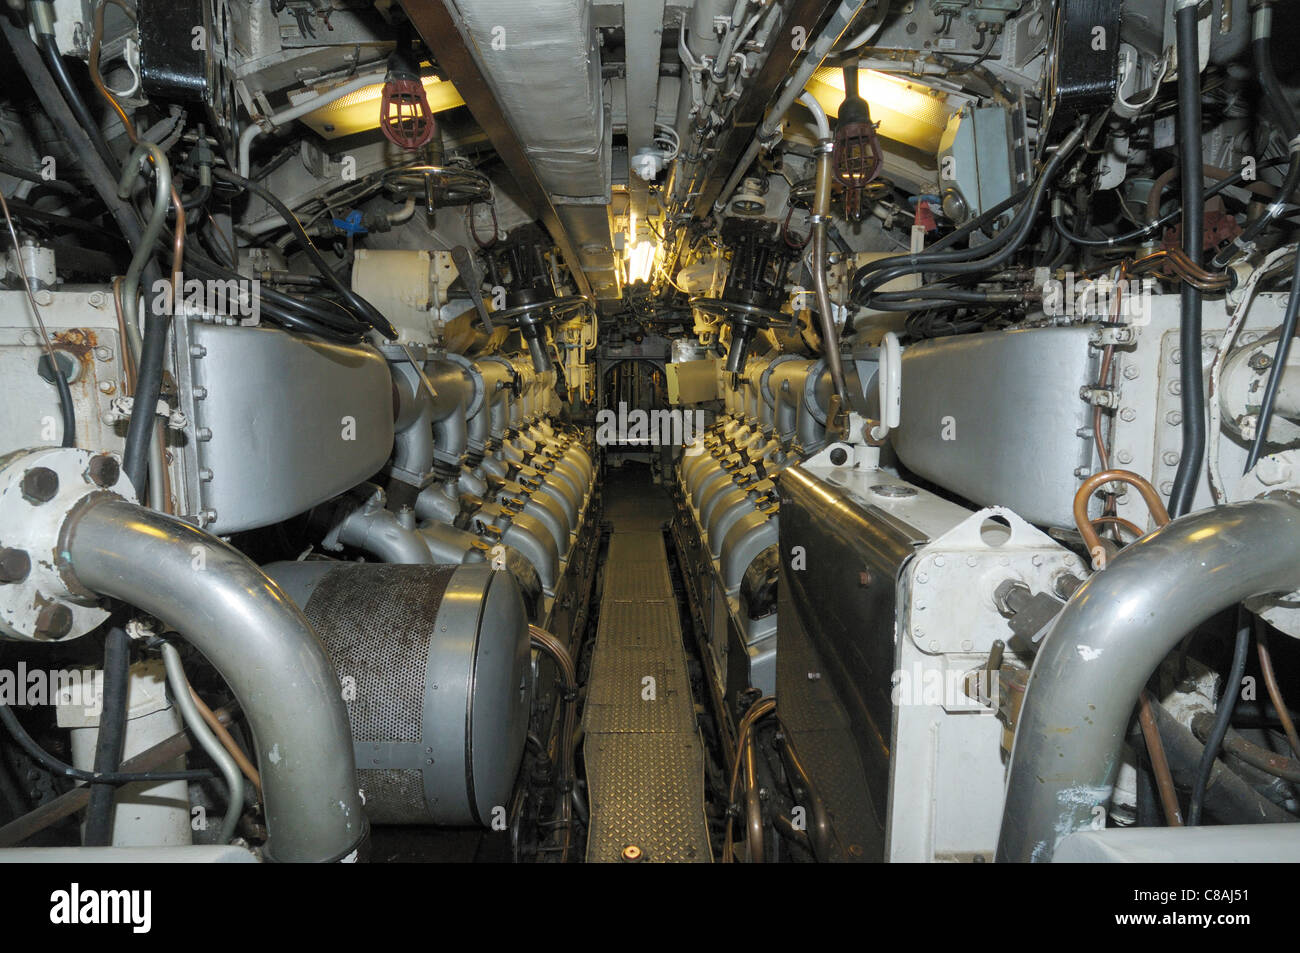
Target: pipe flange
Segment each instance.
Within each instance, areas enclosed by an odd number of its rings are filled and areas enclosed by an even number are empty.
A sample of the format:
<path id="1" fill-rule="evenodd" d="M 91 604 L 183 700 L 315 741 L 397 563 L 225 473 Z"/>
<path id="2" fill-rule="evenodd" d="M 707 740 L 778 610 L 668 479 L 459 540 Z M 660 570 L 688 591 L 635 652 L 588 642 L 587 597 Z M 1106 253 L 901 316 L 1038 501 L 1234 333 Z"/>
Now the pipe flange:
<path id="1" fill-rule="evenodd" d="M 776 397 L 770 386 L 771 375 L 777 367 L 784 363 L 795 360 L 807 360 L 798 354 L 781 354 L 770 360 L 759 379 L 759 390 L 764 403 L 769 407 L 775 408 Z"/>
<path id="2" fill-rule="evenodd" d="M 78 584 L 69 564 L 62 536 L 65 525 L 75 513 L 103 497 L 136 501 L 134 489 L 122 470 L 118 455 L 81 449 L 52 447 L 18 451 L 0 458 L 0 633 L 20 640 L 50 642 L 73 639 L 93 631 L 109 617 L 98 597 Z"/>
<path id="3" fill-rule="evenodd" d="M 817 389 L 820 378 L 827 368 L 826 360 L 823 356 L 817 360 L 810 369 L 806 376 L 803 391 L 803 399 L 804 405 L 816 423 L 822 426 L 827 425 L 827 417 L 817 400 Z"/>
<path id="4" fill-rule="evenodd" d="M 485 385 L 482 374 L 469 359 L 460 354 L 452 352 L 439 352 L 439 358 L 455 364 L 464 370 L 473 387 L 473 395 L 469 406 L 466 410 L 465 415 L 467 420 L 475 417 L 481 408 L 485 397 Z"/>

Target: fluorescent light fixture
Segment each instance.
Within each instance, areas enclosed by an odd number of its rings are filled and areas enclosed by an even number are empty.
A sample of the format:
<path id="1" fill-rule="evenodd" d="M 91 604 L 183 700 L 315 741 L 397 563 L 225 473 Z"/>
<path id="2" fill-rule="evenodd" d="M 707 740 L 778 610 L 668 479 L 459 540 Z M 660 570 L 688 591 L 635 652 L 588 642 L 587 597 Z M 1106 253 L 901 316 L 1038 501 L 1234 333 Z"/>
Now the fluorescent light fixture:
<path id="1" fill-rule="evenodd" d="M 632 284 L 638 281 L 649 281 L 657 249 L 656 245 L 648 241 L 643 241 L 631 247 L 628 259 L 628 283 Z"/>
<path id="2" fill-rule="evenodd" d="M 383 83 L 375 83 L 301 117 L 301 121 L 325 138 L 333 139 L 379 128 Z M 463 99 L 451 83 L 429 75 L 422 79 L 431 111 L 437 113 L 465 104 Z M 314 95 L 312 91 L 305 91 L 304 96 Z"/>

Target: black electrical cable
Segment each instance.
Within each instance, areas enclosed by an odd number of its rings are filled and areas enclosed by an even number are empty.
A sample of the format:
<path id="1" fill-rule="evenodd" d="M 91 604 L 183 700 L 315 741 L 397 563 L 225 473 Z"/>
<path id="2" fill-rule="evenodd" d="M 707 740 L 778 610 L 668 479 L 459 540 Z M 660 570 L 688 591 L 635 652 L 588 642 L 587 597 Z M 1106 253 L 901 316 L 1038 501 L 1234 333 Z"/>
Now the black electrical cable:
<path id="1" fill-rule="evenodd" d="M 350 311 L 337 302 L 319 295 L 296 297 L 263 287 L 258 293 L 260 313 L 258 318 L 267 318 L 289 330 L 312 334 L 339 343 L 355 344 L 363 340 L 370 326 L 363 323 Z M 204 279 L 243 280 L 239 274 L 203 256 L 195 254 L 187 246 L 186 271 Z"/>
<path id="2" fill-rule="evenodd" d="M 200 208 L 206 205 L 211 195 L 212 190 L 210 185 L 201 185 L 189 196 L 182 196 L 182 206 L 185 210 L 190 211 Z"/>
<path id="3" fill-rule="evenodd" d="M 44 32 L 37 17 L 33 17 L 33 24 L 36 30 L 37 44 L 53 77 L 58 85 L 63 98 L 71 109 L 81 126 L 86 130 L 97 153 L 110 170 L 117 169 L 117 163 L 102 133 L 66 69 L 53 34 Z"/>
<path id="4" fill-rule="evenodd" d="M 264 165 L 251 175 L 253 181 L 262 181 L 291 158 L 299 154 L 300 146 L 296 143 L 282 150 Z"/>
<path id="5" fill-rule="evenodd" d="M 1289 97 L 1278 80 L 1271 55 L 1272 24 L 1272 3 L 1267 0 L 1259 5 L 1254 15 L 1252 49 L 1256 70 L 1256 77 L 1262 89 L 1264 102 L 1274 110 L 1288 139 L 1294 139 L 1300 132 L 1300 119 L 1291 106 Z"/>
<path id="6" fill-rule="evenodd" d="M 102 703 L 94 759 L 94 774 L 99 775 L 111 774 L 119 770 L 125 747 L 130 674 L 130 638 L 123 627 L 111 626 L 105 636 Z M 108 846 L 112 843 L 114 808 L 114 784 L 93 783 L 87 809 L 83 842 L 85 846 Z"/>
<path id="7" fill-rule="evenodd" d="M 39 173 L 14 163 L 0 156 L 0 172 L 13 177 L 75 197 L 81 197 L 81 190 L 71 182 L 63 181 L 59 179 L 46 179 Z"/>
<path id="8" fill-rule="evenodd" d="M 862 283 L 873 273 L 890 267 L 922 261 L 957 261 L 969 259 L 987 251 L 990 246 L 986 245 L 948 252 L 944 250 L 992 223 L 1004 212 L 1023 201 L 1030 193 L 1030 189 L 1026 188 L 1014 194 L 978 217 L 956 229 L 934 243 L 920 253 L 892 256 L 867 263 L 856 271 L 853 278 L 854 288 Z"/>
<path id="9" fill-rule="evenodd" d="M 371 304 L 346 285 L 324 259 L 295 215 L 274 193 L 259 183 L 253 182 L 227 169 L 214 167 L 213 173 L 215 177 L 258 195 L 269 205 L 276 210 L 295 233 L 309 260 L 325 280 L 347 303 L 349 308 L 363 318 L 368 325 L 388 340 L 396 340 L 398 334 L 389 321 Z"/>
<path id="10" fill-rule="evenodd" d="M 1202 814 L 1207 786 L 1218 754 L 1231 722 L 1236 702 L 1240 694 L 1251 638 L 1251 616 L 1243 608 L 1239 613 L 1237 634 L 1229 674 L 1220 696 L 1211 733 L 1207 738 L 1191 792 L 1186 820 L 1186 826 L 1198 826 Z"/>
<path id="11" fill-rule="evenodd" d="M 1082 140 L 1088 124 L 1085 116 L 1065 139 L 1043 169 L 1025 201 L 1010 224 L 999 232 L 996 238 L 975 250 L 976 254 L 999 249 L 987 257 L 972 261 L 945 262 L 925 259 L 924 255 L 909 256 L 907 265 L 901 265 L 878 272 L 860 283 L 855 282 L 852 298 L 858 304 L 869 304 L 870 293 L 893 279 L 917 272 L 950 275 L 977 274 L 997 268 L 1012 258 L 1031 232 L 1040 206 L 1050 184 L 1066 159 Z"/>
<path id="12" fill-rule="evenodd" d="M 1180 204 L 1146 226 L 1106 239 L 1090 239 L 1070 232 L 1062 221 L 1063 207 L 1057 206 L 1053 208 L 1052 225 L 1057 234 L 1070 243 L 1084 248 L 1103 248 L 1134 243 L 1150 237 L 1180 218 L 1183 210 Z M 1207 201 L 1222 192 L 1245 181 L 1247 171 L 1243 169 L 1229 177 L 1219 180 L 1205 191 L 1203 200 Z M 1257 164 L 1256 171 L 1283 164 L 1286 159 L 1273 159 Z"/>
<path id="13" fill-rule="evenodd" d="M 46 327 L 41 316 L 39 303 L 36 298 L 32 280 L 27 273 L 12 216 L 5 196 L 0 191 L 0 205 L 14 250 L 15 261 L 25 287 L 26 295 L 46 351 L 45 357 L 59 397 L 63 429 L 61 445 L 65 448 L 76 447 L 76 430 L 75 407 L 67 378 L 60 367 Z"/>
<path id="14" fill-rule="evenodd" d="M 84 173 L 112 216 L 130 248 L 137 249 L 142 237 L 142 226 L 134 208 L 117 196 L 117 178 L 99 157 L 87 130 L 82 127 L 61 95 L 42 58 L 23 30 L 4 17 L 0 17 L 0 27 L 15 58 L 58 133 L 82 160 Z M 153 434 L 157 400 L 161 389 L 168 322 L 166 314 L 156 314 L 151 307 L 147 313 L 142 357 L 137 377 L 134 406 L 128 429 L 123 455 L 123 468 L 140 498 L 145 498 L 148 478 L 148 457 Z M 153 288 L 161 278 L 161 272 L 152 257 L 144 268 L 143 287 Z"/>
<path id="15" fill-rule="evenodd" d="M 1204 217 L 1205 204 L 1202 196 L 1201 89 L 1199 67 L 1199 41 L 1196 4 L 1182 5 L 1176 12 L 1176 51 L 1180 65 L 1177 84 L 1178 106 L 1177 120 L 1183 200 L 1183 250 L 1197 267 L 1203 263 Z M 1179 518 L 1190 510 L 1201 475 L 1206 446 L 1206 414 L 1202 359 L 1202 292 L 1189 282 L 1181 284 L 1180 371 L 1182 425 L 1182 449 L 1167 507 L 1172 518 Z"/>
<path id="16" fill-rule="evenodd" d="M 82 96 L 65 66 L 53 28 L 53 10 L 49 5 L 49 0 L 28 0 L 27 11 L 31 20 L 31 29 L 36 37 L 36 44 L 59 88 L 60 93 L 87 134 L 104 164 L 116 172 L 117 162 L 108 146 L 108 142 Z"/>
<path id="17" fill-rule="evenodd" d="M 1240 235 L 1213 260 L 1214 268 L 1223 268 L 1239 251 L 1250 252 L 1254 251 L 1255 238 L 1279 219 L 1287 208 L 1288 202 L 1300 186 L 1300 139 L 1292 140 L 1289 154 L 1290 164 L 1285 178 L 1274 201 L 1267 207 L 1263 215 L 1248 223 Z"/>
<path id="18" fill-rule="evenodd" d="M 0 704 L 0 722 L 10 733 L 22 749 L 33 759 L 55 775 L 82 782 L 120 785 L 139 782 L 187 781 L 208 779 L 214 777 L 213 771 L 205 769 L 167 771 L 98 773 L 79 769 L 62 761 L 40 747 L 22 725 L 8 705 Z"/>
<path id="19" fill-rule="evenodd" d="M 870 306 L 873 310 L 891 312 L 913 312 L 925 309 L 950 309 L 968 307 L 973 303 L 988 303 L 986 302 L 975 302 L 953 298 L 925 298 L 908 301 L 880 301 L 873 298 Z"/>
<path id="20" fill-rule="evenodd" d="M 1277 396 L 1300 314 L 1300 255 L 1297 254 L 1287 307 L 1259 411 L 1255 433 L 1249 452 L 1245 468 L 1247 472 L 1255 466 L 1262 455 L 1271 421 Z"/>

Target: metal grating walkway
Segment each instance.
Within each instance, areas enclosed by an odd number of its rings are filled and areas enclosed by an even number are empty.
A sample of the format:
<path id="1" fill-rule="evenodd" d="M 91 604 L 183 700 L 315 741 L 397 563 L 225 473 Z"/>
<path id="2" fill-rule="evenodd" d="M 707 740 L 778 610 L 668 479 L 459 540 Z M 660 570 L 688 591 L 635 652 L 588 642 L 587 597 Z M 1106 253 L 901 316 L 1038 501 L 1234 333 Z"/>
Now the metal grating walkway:
<path id="1" fill-rule="evenodd" d="M 663 536 L 646 517 L 654 504 L 642 497 L 642 506 L 611 506 L 608 513 L 614 525 L 606 564 L 599 622 L 584 713 L 585 749 L 590 807 L 590 823 L 586 858 L 588 862 L 619 862 L 626 847 L 636 846 L 650 862 L 708 862 L 712 861 L 704 805 L 704 755 L 695 716 L 677 607 L 671 585 Z"/>

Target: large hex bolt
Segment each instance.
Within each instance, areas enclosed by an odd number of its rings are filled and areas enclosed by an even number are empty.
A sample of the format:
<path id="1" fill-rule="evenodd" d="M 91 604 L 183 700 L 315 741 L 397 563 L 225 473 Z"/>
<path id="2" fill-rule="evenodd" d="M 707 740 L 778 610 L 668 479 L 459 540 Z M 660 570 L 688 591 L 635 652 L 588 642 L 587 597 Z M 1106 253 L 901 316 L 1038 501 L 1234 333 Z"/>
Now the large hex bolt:
<path id="1" fill-rule="evenodd" d="M 36 634 L 38 638 L 59 639 L 66 635 L 71 631 L 73 620 L 71 610 L 63 604 L 51 604 L 44 607 L 39 614 L 36 621 Z"/>
<path id="2" fill-rule="evenodd" d="M 58 492 L 59 486 L 59 480 L 55 471 L 49 468 L 37 466 L 27 470 L 24 474 L 21 483 L 21 493 L 23 498 L 34 505 L 38 505 L 52 500 Z"/>
<path id="3" fill-rule="evenodd" d="M 94 484 L 103 488 L 110 488 L 116 485 L 120 478 L 121 468 L 116 458 L 109 454 L 100 454 L 91 458 L 86 473 L 87 478 Z"/>
<path id="4" fill-rule="evenodd" d="M 26 552 L 20 549 L 6 547 L 0 549 L 0 584 L 12 584 L 21 582 L 28 577 L 31 567 L 30 558 Z"/>

